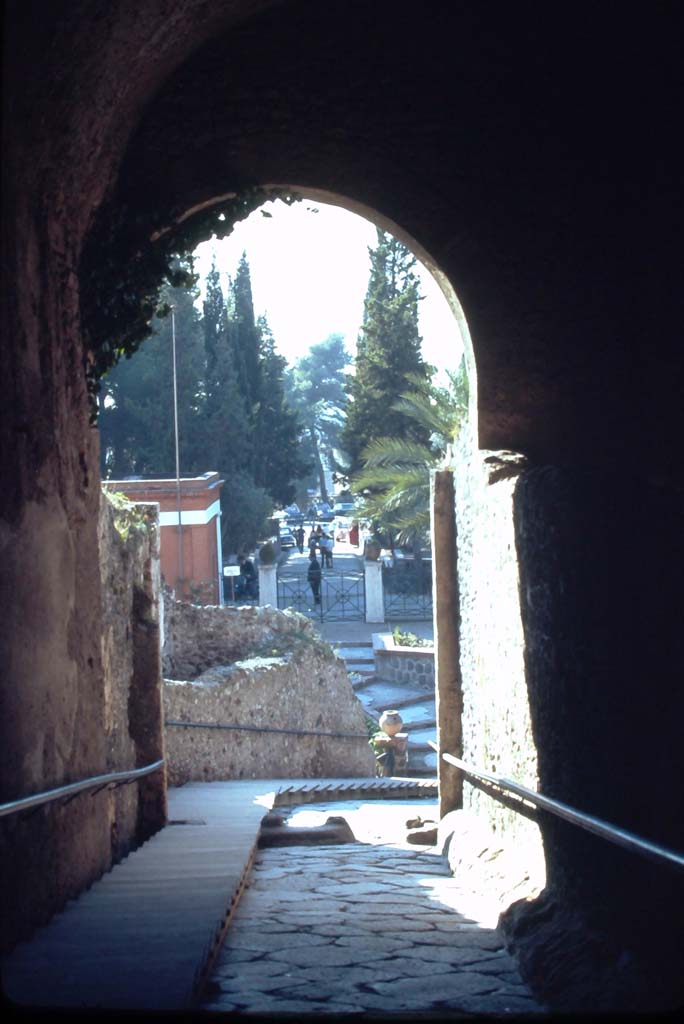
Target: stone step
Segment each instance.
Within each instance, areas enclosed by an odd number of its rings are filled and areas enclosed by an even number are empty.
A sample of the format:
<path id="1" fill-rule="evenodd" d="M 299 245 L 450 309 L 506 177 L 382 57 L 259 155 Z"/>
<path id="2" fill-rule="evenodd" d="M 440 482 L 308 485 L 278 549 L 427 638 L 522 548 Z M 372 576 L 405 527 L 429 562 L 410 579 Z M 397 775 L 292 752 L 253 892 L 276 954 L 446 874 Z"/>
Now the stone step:
<path id="1" fill-rule="evenodd" d="M 358 680 L 352 680 L 352 686 L 355 692 L 369 688 L 376 680 L 375 674 L 354 673 L 360 677 Z"/>
<path id="2" fill-rule="evenodd" d="M 412 753 L 423 755 L 424 754 L 429 754 L 434 755 L 435 753 L 429 742 L 418 741 L 409 739 L 409 747 L 408 745 L 409 755 Z"/>
<path id="3" fill-rule="evenodd" d="M 428 691 L 428 692 L 410 697 L 395 700 L 392 706 L 394 709 L 399 710 L 420 704 L 434 701 L 434 694 Z"/>
<path id="4" fill-rule="evenodd" d="M 436 720 L 434 719 L 419 720 L 412 722 L 403 721 L 402 731 L 408 732 L 410 734 L 417 732 L 430 730 L 434 733 L 436 729 Z"/>

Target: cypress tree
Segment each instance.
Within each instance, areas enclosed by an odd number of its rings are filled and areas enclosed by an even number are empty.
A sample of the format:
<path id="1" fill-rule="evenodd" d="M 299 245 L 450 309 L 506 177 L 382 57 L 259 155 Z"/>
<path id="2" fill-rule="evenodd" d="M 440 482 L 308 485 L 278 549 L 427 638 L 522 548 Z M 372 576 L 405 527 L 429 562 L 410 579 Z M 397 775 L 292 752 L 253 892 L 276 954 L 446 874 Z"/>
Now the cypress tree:
<path id="1" fill-rule="evenodd" d="M 376 249 L 369 249 L 371 269 L 365 301 L 363 322 L 359 335 L 354 375 L 348 376 L 348 395 L 347 418 L 341 437 L 341 444 L 348 457 L 350 476 L 362 470 L 364 449 L 377 437 L 394 437 L 425 444 L 429 438 L 424 428 L 404 412 L 393 407 L 398 396 L 407 390 L 409 379 L 429 379 L 430 369 L 421 356 L 421 339 L 418 328 L 418 279 L 414 272 L 416 261 L 412 253 L 397 239 L 378 228 Z"/>
<path id="2" fill-rule="evenodd" d="M 286 360 L 276 352 L 273 336 L 264 317 L 260 317 L 256 324 L 260 337 L 259 362 L 261 399 L 255 415 L 255 470 L 254 477 L 256 484 L 267 489 L 277 504 L 287 504 L 295 498 L 295 482 L 309 470 L 310 466 L 300 442 L 302 427 L 296 412 L 290 406 L 285 394 L 284 377 L 287 364 Z"/>

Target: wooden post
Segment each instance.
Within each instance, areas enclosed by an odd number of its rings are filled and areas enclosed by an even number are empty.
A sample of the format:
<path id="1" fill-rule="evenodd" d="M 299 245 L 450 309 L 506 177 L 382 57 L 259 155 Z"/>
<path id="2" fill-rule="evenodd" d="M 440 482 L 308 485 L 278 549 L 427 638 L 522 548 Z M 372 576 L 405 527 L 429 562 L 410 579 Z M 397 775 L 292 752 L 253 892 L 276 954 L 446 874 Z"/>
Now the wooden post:
<path id="1" fill-rule="evenodd" d="M 449 812 L 462 807 L 462 776 L 460 771 L 444 762 L 441 755 L 444 751 L 460 758 L 462 754 L 462 685 L 460 667 L 460 615 L 457 568 L 457 546 L 454 480 L 452 470 L 436 470 L 431 473 L 431 524 L 433 567 L 433 614 L 435 653 L 435 680 L 437 728 L 439 812 L 440 818 Z"/>

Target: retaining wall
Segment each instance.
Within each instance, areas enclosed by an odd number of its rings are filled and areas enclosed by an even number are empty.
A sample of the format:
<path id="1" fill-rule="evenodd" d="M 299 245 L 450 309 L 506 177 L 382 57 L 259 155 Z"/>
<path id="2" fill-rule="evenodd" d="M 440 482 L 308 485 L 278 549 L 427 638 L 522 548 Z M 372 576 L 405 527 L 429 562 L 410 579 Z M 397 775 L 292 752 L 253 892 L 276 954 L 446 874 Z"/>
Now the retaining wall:
<path id="1" fill-rule="evenodd" d="M 391 634 L 374 633 L 373 638 L 373 654 L 376 675 L 385 681 L 402 683 L 408 686 L 421 688 L 429 692 L 434 692 L 435 681 L 434 648 L 410 647 L 402 646 L 395 643 Z"/>

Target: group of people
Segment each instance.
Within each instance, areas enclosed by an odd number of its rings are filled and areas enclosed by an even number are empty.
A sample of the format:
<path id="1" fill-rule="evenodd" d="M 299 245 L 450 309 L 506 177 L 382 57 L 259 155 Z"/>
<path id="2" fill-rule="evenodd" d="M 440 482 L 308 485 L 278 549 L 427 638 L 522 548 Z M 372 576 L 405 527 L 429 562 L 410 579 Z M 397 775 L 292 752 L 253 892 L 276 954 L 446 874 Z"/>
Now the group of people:
<path id="1" fill-rule="evenodd" d="M 324 528 L 320 524 L 311 530 L 308 541 L 309 553 L 315 556 L 317 548 L 320 553 L 324 568 L 333 568 L 333 560 L 334 537 L 322 529 Z"/>

